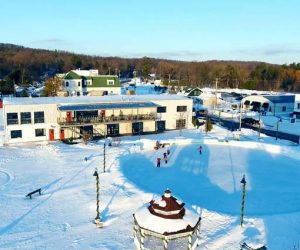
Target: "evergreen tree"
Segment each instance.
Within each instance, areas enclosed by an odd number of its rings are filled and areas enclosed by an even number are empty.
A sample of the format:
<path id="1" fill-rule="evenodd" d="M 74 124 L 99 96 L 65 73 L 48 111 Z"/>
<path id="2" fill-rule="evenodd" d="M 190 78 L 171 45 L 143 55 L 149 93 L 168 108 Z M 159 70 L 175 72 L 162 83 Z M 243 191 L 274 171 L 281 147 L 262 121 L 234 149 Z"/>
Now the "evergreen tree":
<path id="1" fill-rule="evenodd" d="M 211 131 L 213 127 L 212 123 L 211 122 L 210 118 L 207 118 L 206 121 L 205 127 L 205 131 L 206 133 Z"/>

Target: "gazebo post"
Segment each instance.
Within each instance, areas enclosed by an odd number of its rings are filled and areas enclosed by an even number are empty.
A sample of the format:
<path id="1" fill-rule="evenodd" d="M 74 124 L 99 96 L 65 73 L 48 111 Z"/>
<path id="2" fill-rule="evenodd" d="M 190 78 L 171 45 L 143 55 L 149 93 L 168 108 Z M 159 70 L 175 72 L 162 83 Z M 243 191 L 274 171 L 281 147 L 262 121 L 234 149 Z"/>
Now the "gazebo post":
<path id="1" fill-rule="evenodd" d="M 164 250 L 167 250 L 168 248 L 168 239 L 165 237 L 163 241 L 164 246 Z"/>
<path id="2" fill-rule="evenodd" d="M 140 245 L 141 249 L 142 250 L 144 250 L 144 242 L 145 234 L 143 229 L 140 229 L 141 235 L 141 247 Z"/>
<path id="3" fill-rule="evenodd" d="M 200 245 L 200 221 L 199 223 L 196 230 L 197 242 L 197 246 Z"/>
<path id="4" fill-rule="evenodd" d="M 188 237 L 188 250 L 192 250 L 192 233 L 190 233 Z"/>

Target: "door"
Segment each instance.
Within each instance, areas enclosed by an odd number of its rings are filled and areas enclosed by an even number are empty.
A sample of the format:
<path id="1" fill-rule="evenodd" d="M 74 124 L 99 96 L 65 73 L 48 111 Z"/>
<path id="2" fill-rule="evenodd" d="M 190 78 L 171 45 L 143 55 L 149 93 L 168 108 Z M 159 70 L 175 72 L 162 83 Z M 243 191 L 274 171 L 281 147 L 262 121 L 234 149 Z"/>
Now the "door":
<path id="1" fill-rule="evenodd" d="M 114 136 L 119 135 L 119 124 L 107 124 L 107 135 L 110 136 Z"/>
<path id="2" fill-rule="evenodd" d="M 60 138 L 61 140 L 65 139 L 65 136 L 64 129 L 61 129 L 60 132 Z"/>
<path id="3" fill-rule="evenodd" d="M 132 125 L 132 134 L 139 134 L 143 133 L 143 122 L 133 122 Z"/>
<path id="4" fill-rule="evenodd" d="M 165 131 L 165 121 L 157 121 L 156 124 L 157 132 L 161 132 Z"/>
<path id="5" fill-rule="evenodd" d="M 67 122 L 71 122 L 72 118 L 72 116 L 71 112 L 68 111 L 67 113 L 66 120 Z"/>
<path id="6" fill-rule="evenodd" d="M 54 140 L 54 129 L 49 129 L 49 140 L 52 141 Z"/>

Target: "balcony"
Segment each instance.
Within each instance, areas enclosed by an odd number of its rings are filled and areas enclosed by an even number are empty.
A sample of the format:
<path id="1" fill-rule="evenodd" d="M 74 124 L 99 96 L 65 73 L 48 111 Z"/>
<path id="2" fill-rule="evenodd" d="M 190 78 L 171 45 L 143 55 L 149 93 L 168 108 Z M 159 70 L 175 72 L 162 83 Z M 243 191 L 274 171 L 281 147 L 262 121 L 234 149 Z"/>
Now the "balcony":
<path id="1" fill-rule="evenodd" d="M 98 124 L 102 124 L 119 122 L 138 121 L 142 121 L 151 120 L 155 121 L 157 119 L 157 115 L 154 113 L 150 113 L 152 114 L 129 115 L 124 115 L 116 116 L 112 115 L 108 117 L 102 117 L 98 116 L 98 117 L 94 116 L 88 117 L 68 118 L 58 118 L 58 124 L 63 125 L 75 125 L 82 126 L 80 125 Z"/>

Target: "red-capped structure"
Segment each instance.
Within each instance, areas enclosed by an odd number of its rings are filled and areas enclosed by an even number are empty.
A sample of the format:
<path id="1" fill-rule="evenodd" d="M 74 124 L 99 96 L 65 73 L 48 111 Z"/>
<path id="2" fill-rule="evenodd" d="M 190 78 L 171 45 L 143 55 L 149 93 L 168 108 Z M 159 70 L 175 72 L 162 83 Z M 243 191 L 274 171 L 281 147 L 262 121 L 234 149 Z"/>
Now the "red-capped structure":
<path id="1" fill-rule="evenodd" d="M 161 197 L 162 197 L 161 201 L 156 202 L 158 201 L 153 200 L 150 202 L 150 206 L 148 208 L 150 213 L 157 216 L 167 219 L 182 219 L 185 214 L 185 209 L 184 207 L 185 203 L 181 203 L 174 197 L 173 197 L 171 192 L 168 188 Z"/>

